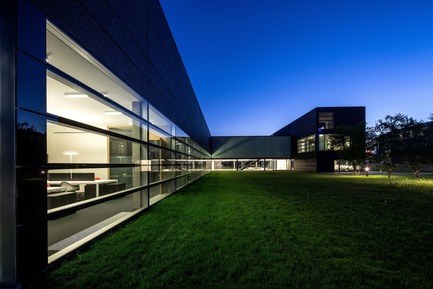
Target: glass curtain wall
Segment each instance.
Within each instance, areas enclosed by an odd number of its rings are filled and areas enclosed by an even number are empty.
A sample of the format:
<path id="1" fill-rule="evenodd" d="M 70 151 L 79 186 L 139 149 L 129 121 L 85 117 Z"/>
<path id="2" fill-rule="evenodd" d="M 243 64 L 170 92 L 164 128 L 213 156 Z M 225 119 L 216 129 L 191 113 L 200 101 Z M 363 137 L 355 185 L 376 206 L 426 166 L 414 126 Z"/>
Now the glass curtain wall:
<path id="1" fill-rule="evenodd" d="M 316 144 L 315 146 L 316 140 L 316 135 L 311 135 L 297 140 L 297 153 L 299 153 L 314 152 L 316 149 Z"/>
<path id="2" fill-rule="evenodd" d="M 292 170 L 292 159 L 214 159 L 212 161 L 212 165 L 211 169 L 214 171 L 259 171 L 270 170 L 268 171 L 277 170 Z"/>
<path id="3" fill-rule="evenodd" d="M 107 229 L 121 222 L 203 175 L 210 166 L 209 154 L 199 146 L 172 122 L 121 81 L 76 44 L 50 23 L 47 23 L 47 63 L 46 78 L 47 92 L 46 97 L 48 120 L 46 124 L 47 134 L 47 156 L 48 168 L 47 181 L 48 249 L 49 261 L 53 261 Z"/>

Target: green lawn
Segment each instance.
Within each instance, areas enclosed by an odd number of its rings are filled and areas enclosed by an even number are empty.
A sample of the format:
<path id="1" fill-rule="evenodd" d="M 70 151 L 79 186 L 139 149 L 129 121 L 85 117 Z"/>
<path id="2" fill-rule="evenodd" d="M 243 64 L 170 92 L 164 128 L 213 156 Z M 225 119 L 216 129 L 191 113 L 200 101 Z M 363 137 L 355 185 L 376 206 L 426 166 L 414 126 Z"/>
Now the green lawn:
<path id="1" fill-rule="evenodd" d="M 414 180 L 409 177 L 394 176 L 389 179 L 383 176 L 352 176 L 280 172 L 215 172 L 209 174 L 148 210 L 143 216 L 105 238 L 49 274 L 48 283 L 49 288 L 337 288 L 433 288 L 433 179 Z"/>

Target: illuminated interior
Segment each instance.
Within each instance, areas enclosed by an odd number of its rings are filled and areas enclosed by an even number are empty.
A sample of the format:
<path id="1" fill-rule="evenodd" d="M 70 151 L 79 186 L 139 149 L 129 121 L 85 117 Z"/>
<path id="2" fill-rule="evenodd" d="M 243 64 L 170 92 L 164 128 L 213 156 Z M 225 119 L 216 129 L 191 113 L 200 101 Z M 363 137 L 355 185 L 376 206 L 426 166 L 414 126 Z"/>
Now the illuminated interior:
<path id="1" fill-rule="evenodd" d="M 204 174 L 210 166 L 206 153 L 172 122 L 115 76 L 84 50 L 57 29 L 51 23 L 47 23 L 47 61 L 49 65 L 46 78 L 47 90 L 47 112 L 54 117 L 46 123 L 47 135 L 47 159 L 49 168 L 47 186 L 48 232 L 48 253 L 50 262 L 59 258 L 80 244 L 139 212 Z"/>

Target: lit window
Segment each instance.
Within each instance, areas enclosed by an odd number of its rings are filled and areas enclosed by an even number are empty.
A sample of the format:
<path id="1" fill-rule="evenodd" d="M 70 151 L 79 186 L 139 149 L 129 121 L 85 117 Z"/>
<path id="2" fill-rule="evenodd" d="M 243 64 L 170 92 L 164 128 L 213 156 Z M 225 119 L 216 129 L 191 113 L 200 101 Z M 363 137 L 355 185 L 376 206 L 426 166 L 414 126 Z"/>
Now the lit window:
<path id="1" fill-rule="evenodd" d="M 319 118 L 318 127 L 318 131 L 322 131 L 324 129 L 334 129 L 334 113 L 332 112 L 319 112 Z"/>
<path id="2" fill-rule="evenodd" d="M 306 137 L 302 138 L 297 141 L 297 149 L 298 153 L 302 153 L 315 151 L 315 135 L 313 135 Z"/>

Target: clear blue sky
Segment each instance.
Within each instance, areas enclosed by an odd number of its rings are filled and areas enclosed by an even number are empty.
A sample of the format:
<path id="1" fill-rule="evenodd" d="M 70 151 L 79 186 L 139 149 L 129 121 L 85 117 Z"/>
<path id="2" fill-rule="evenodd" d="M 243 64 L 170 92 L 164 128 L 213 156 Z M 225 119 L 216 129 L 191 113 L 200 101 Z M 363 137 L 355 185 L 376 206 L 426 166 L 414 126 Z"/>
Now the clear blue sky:
<path id="1" fill-rule="evenodd" d="M 396 113 L 403 113 L 420 120 L 426 120 L 433 111 L 433 0 L 371 0 L 314 0 L 272 0 L 268 1 L 248 0 L 159 0 L 164 11 L 212 135 L 269 135 L 317 106 L 367 106 L 367 125 L 372 126 L 377 120 Z"/>

